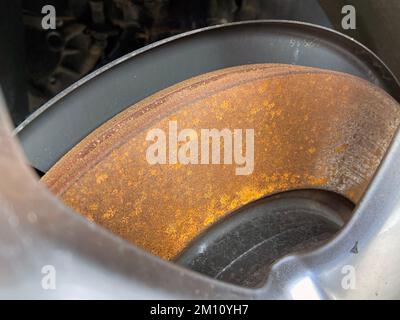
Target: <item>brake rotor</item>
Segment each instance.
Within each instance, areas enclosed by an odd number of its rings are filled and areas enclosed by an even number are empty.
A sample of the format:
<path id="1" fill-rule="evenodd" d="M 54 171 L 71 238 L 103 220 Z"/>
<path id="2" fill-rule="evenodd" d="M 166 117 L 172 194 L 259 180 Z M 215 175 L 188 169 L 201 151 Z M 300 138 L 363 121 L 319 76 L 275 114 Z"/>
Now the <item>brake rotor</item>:
<path id="1" fill-rule="evenodd" d="M 382 158 L 399 123 L 398 103 L 382 90 L 359 78 L 341 73 L 306 67 L 264 64 L 235 67 L 213 72 L 187 80 L 155 94 L 128 108 L 98 128 L 72 149 L 47 172 L 42 181 L 69 206 L 89 219 L 100 224 L 129 241 L 165 259 L 173 259 L 196 237 L 217 221 L 253 201 L 279 192 L 300 189 L 322 189 L 340 194 L 355 203 L 359 201 Z M 146 158 L 146 153 L 152 142 L 145 139 L 151 129 L 160 129 L 168 133 L 171 122 L 176 123 L 178 131 L 189 128 L 198 133 L 198 137 L 191 135 L 188 139 L 195 140 L 199 138 L 201 129 L 236 130 L 254 129 L 254 166 L 250 174 L 236 175 L 237 164 L 184 164 L 180 163 L 150 164 Z M 222 144 L 221 155 L 226 150 Z"/>

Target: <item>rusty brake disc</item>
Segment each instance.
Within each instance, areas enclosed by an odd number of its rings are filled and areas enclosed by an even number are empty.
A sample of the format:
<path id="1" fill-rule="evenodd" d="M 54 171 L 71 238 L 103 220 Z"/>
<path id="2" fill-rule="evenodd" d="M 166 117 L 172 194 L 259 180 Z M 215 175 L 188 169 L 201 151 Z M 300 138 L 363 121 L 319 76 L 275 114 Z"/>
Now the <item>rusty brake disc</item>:
<path id="1" fill-rule="evenodd" d="M 69 206 L 89 219 L 98 223 L 127 240 L 165 259 L 173 259 L 197 236 L 218 220 L 250 202 L 283 191 L 301 189 L 322 189 L 340 194 L 355 203 L 359 201 L 378 166 L 399 123 L 400 116 L 397 102 L 382 90 L 366 81 L 346 74 L 314 68 L 284 65 L 259 64 L 235 67 L 212 72 L 187 80 L 155 94 L 128 108 L 98 128 L 72 149 L 47 172 L 42 181 Z M 145 139 L 151 129 L 160 129 L 168 133 L 171 122 L 176 124 L 178 131 L 189 127 L 199 134 L 202 129 L 254 130 L 254 166 L 250 175 L 235 175 L 236 164 L 184 164 L 180 163 L 149 164 L 145 155 L 151 142 Z M 223 158 L 226 145 L 220 149 Z M 200 134 L 187 139 L 199 139 Z"/>

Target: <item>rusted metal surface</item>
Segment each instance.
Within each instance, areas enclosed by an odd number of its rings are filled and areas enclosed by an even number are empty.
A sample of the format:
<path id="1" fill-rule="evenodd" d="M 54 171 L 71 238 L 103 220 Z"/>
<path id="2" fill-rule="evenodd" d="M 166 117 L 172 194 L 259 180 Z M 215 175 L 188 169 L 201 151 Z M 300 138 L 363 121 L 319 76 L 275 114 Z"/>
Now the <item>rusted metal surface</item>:
<path id="1" fill-rule="evenodd" d="M 381 160 L 399 123 L 399 105 L 383 91 L 367 82 L 349 75 L 319 69 L 281 65 L 248 65 L 213 72 L 186 81 L 162 91 L 127 109 L 97 129 L 69 152 L 42 178 L 43 182 L 68 205 L 89 219 L 98 223 L 139 246 L 165 259 L 172 259 L 197 235 L 223 216 L 252 201 L 277 192 L 294 189 L 317 188 L 338 192 L 357 204 Z M 235 165 L 196 164 L 176 164 L 150 165 L 146 159 L 146 151 L 151 142 L 145 141 L 148 131 L 157 127 L 167 132 L 170 120 L 177 121 L 179 129 L 192 128 L 198 132 L 202 129 L 254 129 L 254 172 L 249 175 L 235 175 Z"/>

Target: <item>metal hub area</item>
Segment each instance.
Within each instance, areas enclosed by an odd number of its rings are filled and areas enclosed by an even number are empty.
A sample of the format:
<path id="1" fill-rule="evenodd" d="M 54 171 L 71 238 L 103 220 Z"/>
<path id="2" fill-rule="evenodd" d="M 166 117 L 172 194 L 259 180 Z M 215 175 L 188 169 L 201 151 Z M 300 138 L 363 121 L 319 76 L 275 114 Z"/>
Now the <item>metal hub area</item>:
<path id="1" fill-rule="evenodd" d="M 328 241 L 348 221 L 351 216 L 354 205 L 344 197 L 334 193 L 320 190 L 298 190 L 285 192 L 254 202 L 238 210 L 233 214 L 219 221 L 191 243 L 175 260 L 178 264 L 220 280 L 247 287 L 261 287 L 266 281 L 268 273 L 273 262 L 288 254 L 313 249 Z"/>
<path id="2" fill-rule="evenodd" d="M 320 203 L 321 199 L 276 196 L 265 202 L 260 199 L 287 191 L 309 189 L 324 190 L 342 198 L 337 203 L 349 201 L 355 204 L 359 202 L 384 155 L 400 121 L 400 113 L 397 102 L 382 90 L 359 78 L 343 73 L 301 66 L 269 64 L 255 64 L 223 69 L 189 79 L 159 92 L 133 105 L 102 125 L 74 147 L 47 172 L 42 181 L 72 209 L 136 245 L 164 259 L 180 261 L 194 269 L 224 280 L 255 287 L 265 274 L 260 265 L 266 266 L 283 254 L 302 249 L 326 239 L 336 232 L 348 217 L 351 210 L 346 205 L 345 220 L 333 219 L 335 210 Z M 218 144 L 219 148 L 215 155 L 213 147 L 202 149 L 202 132 L 205 128 L 221 134 L 209 140 Z M 148 159 L 149 149 L 156 143 L 165 143 L 167 152 L 155 161 Z M 248 275 L 237 277 L 245 264 L 261 256 Z M 211 257 L 221 250 L 227 252 L 226 245 L 233 249 L 216 261 Z M 216 245 L 208 241 L 220 234 L 225 237 Z M 253 234 L 255 222 L 264 228 Z M 165 133 L 165 138 L 155 138 L 154 132 Z M 240 146 L 241 154 L 235 153 L 235 146 Z M 203 161 L 204 151 L 208 156 L 209 162 Z M 253 202 L 261 204 L 261 208 L 251 206 Z M 236 225 L 242 220 L 243 226 Z"/>

